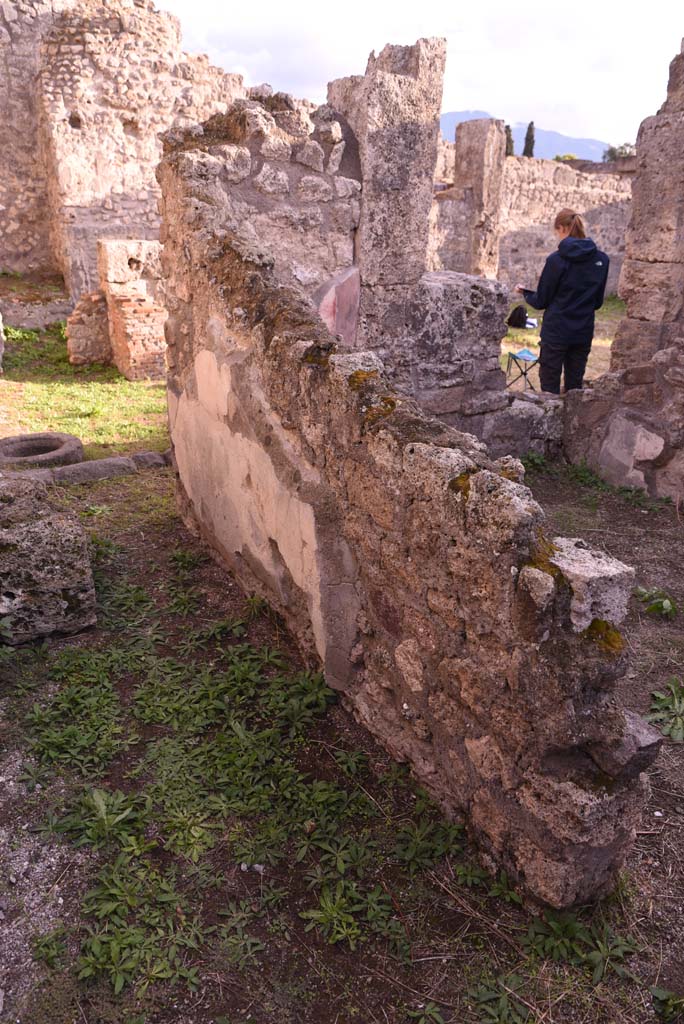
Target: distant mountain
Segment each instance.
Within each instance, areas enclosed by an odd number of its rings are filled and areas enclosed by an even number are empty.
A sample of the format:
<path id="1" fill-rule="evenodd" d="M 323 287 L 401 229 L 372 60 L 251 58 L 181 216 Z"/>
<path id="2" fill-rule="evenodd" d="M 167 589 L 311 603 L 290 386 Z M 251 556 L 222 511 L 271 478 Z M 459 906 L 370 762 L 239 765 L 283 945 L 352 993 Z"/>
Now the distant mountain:
<path id="1" fill-rule="evenodd" d="M 557 155 L 571 153 L 581 159 L 601 161 L 605 150 L 610 144 L 596 139 L 575 138 L 553 131 L 542 129 L 535 124 L 535 140 L 534 157 L 552 159 Z M 453 141 L 457 124 L 469 120 L 492 117 L 485 111 L 461 111 L 443 113 L 440 120 L 442 135 L 446 140 Z M 514 141 L 514 150 L 516 155 L 522 154 L 527 123 L 519 123 L 511 125 Z"/>

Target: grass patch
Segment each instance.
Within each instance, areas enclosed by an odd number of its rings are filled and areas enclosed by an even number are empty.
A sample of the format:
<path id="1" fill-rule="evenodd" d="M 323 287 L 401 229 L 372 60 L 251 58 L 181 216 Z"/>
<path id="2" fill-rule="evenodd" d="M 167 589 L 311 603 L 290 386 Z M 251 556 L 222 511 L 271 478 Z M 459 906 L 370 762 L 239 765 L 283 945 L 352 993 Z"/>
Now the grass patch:
<path id="1" fill-rule="evenodd" d="M 82 865 L 55 890 L 66 899 L 43 928 L 27 920 L 31 970 L 41 972 L 20 1014 L 37 1023 L 81 1018 L 119 1024 L 187 1021 L 274 1024 L 328 1024 L 366 1020 L 399 1024 L 479 1024 L 482 1020 L 645 1024 L 656 998 L 646 987 L 658 981 L 655 962 L 642 960 L 641 917 L 628 915 L 629 895 L 574 914 L 531 914 L 503 871 L 494 879 L 477 864 L 460 825 L 446 821 L 403 766 L 393 763 L 346 714 L 320 676 L 302 669 L 264 601 L 240 593 L 193 541 L 183 534 L 168 509 L 162 519 L 149 498 L 153 484 L 160 509 L 166 502 L 159 475 L 144 489 L 137 478 L 101 482 L 91 488 L 63 492 L 95 534 L 100 625 L 97 631 L 37 648 L 24 660 L 12 693 L 12 717 L 26 764 L 41 774 L 17 802 L 46 853 Z M 664 977 L 658 1004 L 673 1013 L 679 996 L 666 990 Z M 58 994 L 68 1009 L 54 1010 Z"/>
<path id="2" fill-rule="evenodd" d="M 146 449 L 163 451 L 168 445 L 165 386 L 160 382 L 126 381 L 114 367 L 95 364 L 88 366 L 72 366 L 67 359 L 65 325 L 61 322 L 51 325 L 45 332 L 6 327 L 7 345 L 4 361 L 4 408 L 2 422 L 3 433 L 9 434 L 50 430 L 72 433 L 83 441 L 86 459 Z"/>

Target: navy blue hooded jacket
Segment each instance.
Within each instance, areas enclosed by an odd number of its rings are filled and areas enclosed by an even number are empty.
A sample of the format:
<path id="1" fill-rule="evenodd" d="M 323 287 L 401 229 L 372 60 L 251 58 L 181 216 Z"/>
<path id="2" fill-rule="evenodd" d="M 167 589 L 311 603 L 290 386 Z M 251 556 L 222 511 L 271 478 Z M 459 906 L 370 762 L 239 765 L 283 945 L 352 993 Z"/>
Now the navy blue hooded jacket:
<path id="1" fill-rule="evenodd" d="M 594 313 L 603 303 L 609 264 L 609 257 L 597 248 L 593 240 L 588 238 L 567 237 L 560 242 L 558 249 L 547 258 L 536 291 L 524 290 L 523 294 L 526 302 L 534 308 L 545 310 L 541 331 L 541 340 L 548 343 L 591 344 L 594 331 Z"/>

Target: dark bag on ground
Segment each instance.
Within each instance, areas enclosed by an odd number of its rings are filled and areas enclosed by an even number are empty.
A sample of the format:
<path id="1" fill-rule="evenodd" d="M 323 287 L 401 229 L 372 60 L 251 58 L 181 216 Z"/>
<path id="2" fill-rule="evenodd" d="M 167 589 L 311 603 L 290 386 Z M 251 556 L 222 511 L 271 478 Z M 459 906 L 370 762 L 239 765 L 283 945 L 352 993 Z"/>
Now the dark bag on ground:
<path id="1" fill-rule="evenodd" d="M 514 307 L 506 321 L 507 325 L 513 328 L 525 328 L 527 323 L 527 311 L 526 306 L 522 304 Z"/>

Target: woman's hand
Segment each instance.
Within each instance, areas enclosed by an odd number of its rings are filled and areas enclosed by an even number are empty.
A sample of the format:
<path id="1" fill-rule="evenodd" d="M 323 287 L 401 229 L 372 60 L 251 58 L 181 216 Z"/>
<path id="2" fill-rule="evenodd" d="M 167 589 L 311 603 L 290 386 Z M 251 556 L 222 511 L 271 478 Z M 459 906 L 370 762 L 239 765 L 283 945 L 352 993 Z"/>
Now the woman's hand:
<path id="1" fill-rule="evenodd" d="M 523 294 L 526 289 L 523 285 L 519 284 L 518 283 L 515 287 L 515 291 L 518 293 Z"/>

